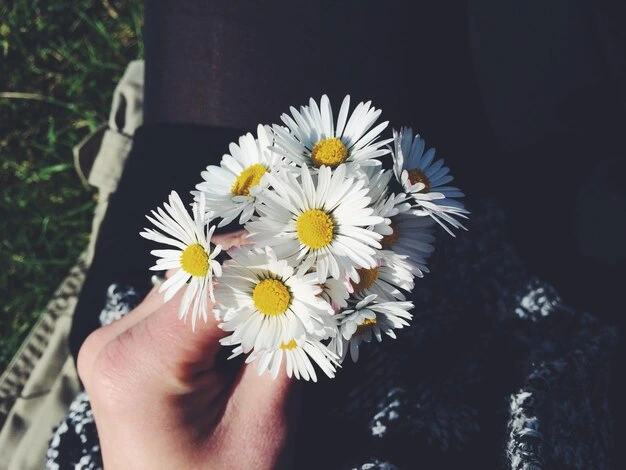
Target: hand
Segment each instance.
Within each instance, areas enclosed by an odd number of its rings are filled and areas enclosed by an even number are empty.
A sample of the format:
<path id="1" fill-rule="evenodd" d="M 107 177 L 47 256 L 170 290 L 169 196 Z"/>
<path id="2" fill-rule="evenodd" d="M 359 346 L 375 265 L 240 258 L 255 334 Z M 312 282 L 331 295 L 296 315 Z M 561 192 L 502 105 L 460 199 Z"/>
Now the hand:
<path id="1" fill-rule="evenodd" d="M 99 436 L 105 469 L 258 469 L 284 467 L 288 459 L 288 435 L 293 432 L 294 413 L 297 409 L 297 392 L 292 381 L 282 374 L 274 381 L 268 374 L 258 376 L 255 365 L 243 366 L 235 378 L 216 368 L 216 357 L 220 347 L 218 340 L 224 335 L 211 314 L 207 324 L 199 321 L 194 334 L 190 325 L 178 319 L 177 313 L 182 291 L 166 304 L 156 286 L 138 307 L 121 319 L 92 333 L 83 344 L 78 357 L 78 372 L 90 399 Z M 236 233 L 215 241 L 226 249 L 242 242 L 241 233 Z"/>

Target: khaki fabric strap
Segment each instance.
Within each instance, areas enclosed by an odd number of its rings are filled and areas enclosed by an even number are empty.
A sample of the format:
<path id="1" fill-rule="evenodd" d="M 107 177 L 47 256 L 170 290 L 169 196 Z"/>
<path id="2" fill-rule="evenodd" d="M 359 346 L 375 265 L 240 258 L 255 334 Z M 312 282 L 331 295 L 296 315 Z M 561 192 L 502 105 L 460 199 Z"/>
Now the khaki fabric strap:
<path id="1" fill-rule="evenodd" d="M 87 266 L 84 262 L 79 262 L 63 282 L 46 308 L 45 313 L 36 324 L 0 380 L 0 419 L 4 420 L 0 435 L 0 468 L 14 470 L 39 469 L 43 467 L 44 457 L 53 428 L 57 426 L 80 387 L 72 358 L 69 353 L 67 339 L 70 329 L 73 311 L 84 280 Z"/>

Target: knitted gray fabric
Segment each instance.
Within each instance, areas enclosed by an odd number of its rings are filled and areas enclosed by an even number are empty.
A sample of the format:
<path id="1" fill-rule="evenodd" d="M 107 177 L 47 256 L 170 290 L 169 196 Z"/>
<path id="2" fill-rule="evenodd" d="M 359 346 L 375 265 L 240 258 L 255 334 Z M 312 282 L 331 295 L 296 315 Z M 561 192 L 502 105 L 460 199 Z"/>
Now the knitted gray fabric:
<path id="1" fill-rule="evenodd" d="M 305 385 L 301 423 L 299 427 L 294 468 L 352 468 L 356 469 L 453 468 L 506 468 L 516 470 L 610 468 L 611 426 L 607 400 L 610 354 L 616 342 L 616 332 L 588 314 L 569 309 L 550 286 L 532 277 L 502 237 L 503 214 L 487 201 L 472 207 L 471 229 L 454 240 L 441 233 L 430 275 L 416 283 L 412 327 L 398 331 L 398 339 L 364 345 L 358 364 L 352 364 L 348 358 L 334 380 Z M 63 444 L 83 442 L 80 453 L 73 447 L 72 456 L 93 452 L 94 443 L 70 434 L 96 431 L 93 423 L 78 429 L 68 425 L 76 416 L 74 411 L 53 437 L 54 451 L 49 452 L 48 468 L 65 468 L 71 451 Z M 139 300 L 135 292 L 112 287 L 108 303 L 116 314 L 127 311 Z"/>

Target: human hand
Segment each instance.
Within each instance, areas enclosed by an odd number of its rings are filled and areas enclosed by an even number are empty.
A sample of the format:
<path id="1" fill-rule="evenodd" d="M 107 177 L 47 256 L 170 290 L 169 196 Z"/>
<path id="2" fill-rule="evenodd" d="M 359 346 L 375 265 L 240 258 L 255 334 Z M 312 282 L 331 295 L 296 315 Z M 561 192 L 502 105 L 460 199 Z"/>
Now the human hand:
<path id="1" fill-rule="evenodd" d="M 258 377 L 255 365 L 243 366 L 236 377 L 216 368 L 216 357 L 220 349 L 219 338 L 224 336 L 212 314 L 207 324 L 199 322 L 195 332 L 177 316 L 182 290 L 167 304 L 156 286 L 140 305 L 123 318 L 92 333 L 83 344 L 78 357 L 78 372 L 90 399 L 99 436 L 104 465 L 106 469 L 193 469 L 198 468 L 237 469 L 258 469 L 284 467 L 288 459 L 288 435 L 293 432 L 298 393 L 292 381 L 281 373 L 275 381 L 267 374 Z M 242 232 L 214 238 L 225 249 L 243 242 Z"/>

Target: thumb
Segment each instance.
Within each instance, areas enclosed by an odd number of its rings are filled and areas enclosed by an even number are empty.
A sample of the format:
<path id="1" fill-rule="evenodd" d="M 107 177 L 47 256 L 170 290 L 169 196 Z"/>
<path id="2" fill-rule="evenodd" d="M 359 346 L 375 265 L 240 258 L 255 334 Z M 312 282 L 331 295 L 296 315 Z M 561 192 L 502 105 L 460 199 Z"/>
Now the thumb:
<path id="1" fill-rule="evenodd" d="M 151 394 L 157 392 L 163 394 L 183 394 L 195 389 L 208 372 L 213 370 L 217 354 L 220 348 L 219 340 L 225 333 L 219 328 L 211 310 L 213 305 L 209 302 L 208 322 L 199 322 L 194 332 L 188 323 L 181 321 L 178 317 L 178 309 L 184 292 L 178 292 L 175 297 L 110 341 L 99 355 L 95 364 L 96 370 L 111 378 L 110 382 L 119 387 L 125 387 Z"/>

